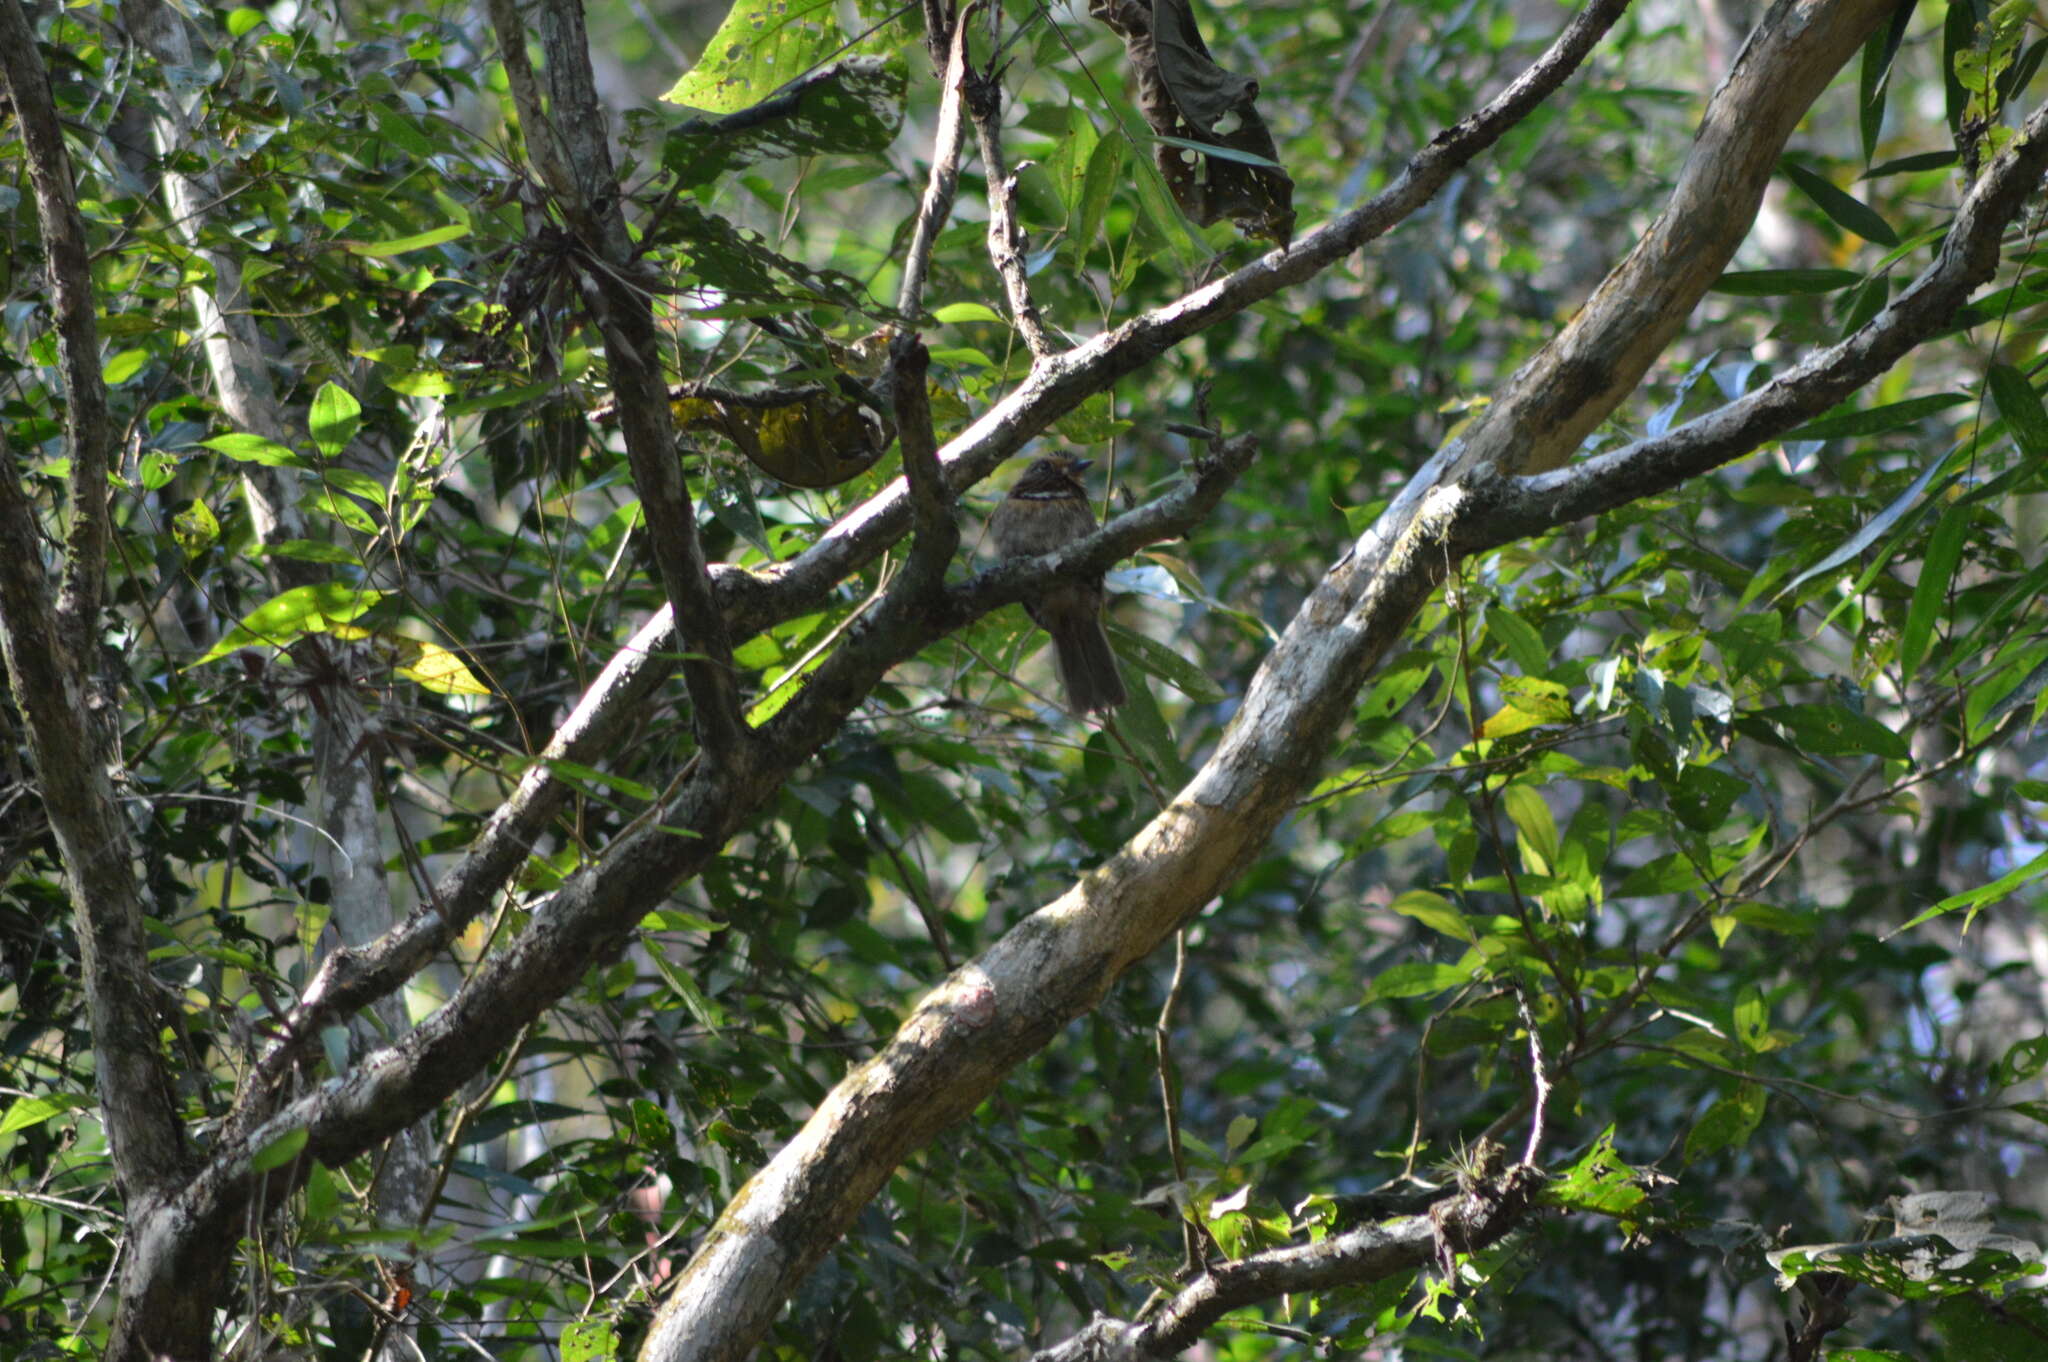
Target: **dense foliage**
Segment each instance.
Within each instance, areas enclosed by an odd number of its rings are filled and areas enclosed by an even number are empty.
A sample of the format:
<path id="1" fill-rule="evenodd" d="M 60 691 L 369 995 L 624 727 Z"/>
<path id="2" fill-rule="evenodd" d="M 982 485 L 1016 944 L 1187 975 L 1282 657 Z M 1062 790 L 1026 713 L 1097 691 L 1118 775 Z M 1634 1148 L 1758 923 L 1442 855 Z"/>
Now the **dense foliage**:
<path id="1" fill-rule="evenodd" d="M 1021 1356 L 1217 1262 L 1394 1214 L 1401 1195 L 1484 1173 L 1492 1141 L 1521 1156 L 1538 1066 L 1555 1203 L 1500 1245 L 1369 1283 L 1262 1301 L 1209 1334 L 1216 1353 L 1685 1358 L 1766 1357 L 1800 1316 L 1767 1251 L 1875 1236 L 1888 1198 L 1922 1190 L 1986 1191 L 1998 1229 L 2042 1239 L 2048 941 L 2042 894 L 2047 449 L 2038 205 L 2012 227 L 1992 291 L 1849 403 L 1707 479 L 1462 564 L 1363 693 L 1319 784 L 1228 891 L 952 1131 L 905 1163 L 788 1305 L 771 1342 L 777 1356 Z M 395 910 L 414 907 L 513 790 L 572 705 L 666 596 L 625 453 L 579 250 L 529 165 L 496 39 L 468 6 L 221 11 L 172 71 L 125 37 L 118 6 L 89 0 L 34 20 L 75 169 L 120 460 L 113 482 L 103 654 L 176 1102 L 202 1145 L 336 935 L 313 728 L 332 706 L 360 712 Z M 1091 456 L 1103 512 L 1170 488 L 1209 432 L 1256 435 L 1262 453 L 1204 525 L 1113 572 L 1112 630 L 1133 700 L 1099 726 L 1062 712 L 1041 631 L 1005 607 L 898 666 L 702 872 L 644 908 L 642 927 L 427 1120 L 432 1172 L 418 1224 L 380 1222 L 368 1199 L 380 1155 L 304 1167 L 284 1204 L 249 1209 L 215 1345 L 232 1356 L 360 1354 L 395 1309 L 428 1357 L 623 1350 L 723 1207 L 926 990 L 1126 843 L 1214 749 L 1278 629 L 1401 485 L 1571 313 L 1662 205 L 1711 85 L 1740 45 L 1721 5 L 1641 4 L 1567 85 L 1397 230 L 1339 267 L 1214 326 L 1083 405 L 1042 442 Z M 861 338 L 890 323 L 941 100 L 917 7 L 739 3 L 737 18 L 592 7 L 599 68 L 668 378 L 735 393 L 873 378 Z M 1956 0 L 1876 35 L 1794 137 L 1755 236 L 1638 393 L 1586 442 L 1607 450 L 1715 408 L 1866 322 L 1934 255 L 1968 179 L 2040 97 L 2038 16 Z M 125 1212 L 101 1125 L 73 910 L 15 706 L 0 708 L 0 1354 L 87 1355 L 104 1347 Z M 1077 4 L 1004 6 L 1006 136 L 1034 301 L 1060 343 L 1105 331 L 1272 247 L 1176 213 L 1125 81 L 1124 45 Z M 1551 6 L 1208 3 L 1197 13 L 1219 62 L 1255 74 L 1304 230 L 1386 186 L 1414 150 L 1500 88 L 1555 35 Z M 500 899 L 404 992 L 416 1021 L 519 935 L 535 902 L 598 859 L 680 779 L 697 714 L 672 681 L 596 763 L 551 763 L 576 792 Z M 4 444 L 58 554 L 67 524 L 66 396 L 22 142 L 4 140 Z M 1031 367 L 985 245 L 987 184 L 971 156 L 923 293 L 938 440 L 964 430 Z M 2019 1253 L 1857 1290 L 1838 1345 L 1962 1359 L 2048 1354 L 2048 1313 Z M 744 459 L 729 415 L 678 401 L 689 489 L 714 563 L 783 563 L 902 471 L 895 451 L 836 487 L 792 488 Z M 734 640 L 750 724 L 779 711 L 903 564 L 884 554 L 803 614 Z M 209 250 L 234 256 L 295 440 L 236 428 L 217 401 L 193 298 L 218 282 Z M 712 120 L 850 55 L 828 108 L 752 140 Z M 160 152 L 149 141 L 151 102 L 199 91 L 203 138 Z M 220 186 L 193 240 L 159 189 L 181 160 Z M 304 531 L 264 526 L 240 490 L 252 468 L 286 480 Z M 300 1081 L 344 1075 L 380 1035 L 328 1033 Z M 988 486 L 963 497 L 957 577 L 984 567 Z M 711 55 L 670 106 L 676 43 Z"/>

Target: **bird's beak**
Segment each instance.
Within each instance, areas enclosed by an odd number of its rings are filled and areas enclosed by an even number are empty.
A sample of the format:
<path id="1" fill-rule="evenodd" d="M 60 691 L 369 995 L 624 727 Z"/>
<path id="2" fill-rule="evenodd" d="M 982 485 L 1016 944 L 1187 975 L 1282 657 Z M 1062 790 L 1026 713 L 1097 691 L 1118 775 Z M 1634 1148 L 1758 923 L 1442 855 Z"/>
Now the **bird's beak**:
<path id="1" fill-rule="evenodd" d="M 1078 474 L 1084 472 L 1093 466 L 1095 461 L 1091 459 L 1072 459 L 1072 471 Z"/>

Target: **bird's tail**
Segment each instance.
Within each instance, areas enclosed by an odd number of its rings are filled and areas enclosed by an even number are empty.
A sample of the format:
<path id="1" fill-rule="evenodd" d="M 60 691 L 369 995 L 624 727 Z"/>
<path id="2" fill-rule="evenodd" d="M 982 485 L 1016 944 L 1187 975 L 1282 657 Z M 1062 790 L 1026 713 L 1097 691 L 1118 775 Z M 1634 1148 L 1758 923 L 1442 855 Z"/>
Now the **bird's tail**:
<path id="1" fill-rule="evenodd" d="M 1056 668 L 1068 699 L 1069 706 L 1077 715 L 1110 710 L 1124 703 L 1128 697 L 1111 647 L 1100 621 L 1087 615 L 1060 620 L 1051 634 L 1055 649 Z"/>

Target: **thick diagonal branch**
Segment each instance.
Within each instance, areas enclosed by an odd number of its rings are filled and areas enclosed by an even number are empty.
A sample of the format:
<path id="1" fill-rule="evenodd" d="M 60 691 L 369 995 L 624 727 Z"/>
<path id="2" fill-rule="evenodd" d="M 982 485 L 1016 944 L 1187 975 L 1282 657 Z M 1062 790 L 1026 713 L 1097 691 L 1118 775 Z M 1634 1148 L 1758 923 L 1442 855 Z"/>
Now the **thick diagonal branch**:
<path id="1" fill-rule="evenodd" d="M 1632 390 L 1685 324 L 1696 304 L 1726 266 L 1747 234 L 1788 137 L 1844 62 L 1898 7 L 1897 0 L 1777 0 L 1743 46 L 1733 69 L 1712 96 L 1683 169 L 1663 212 L 1559 334 L 1517 372 L 1467 433 L 1463 468 L 1494 466 L 1509 472 L 1535 472 L 1560 466 Z"/>

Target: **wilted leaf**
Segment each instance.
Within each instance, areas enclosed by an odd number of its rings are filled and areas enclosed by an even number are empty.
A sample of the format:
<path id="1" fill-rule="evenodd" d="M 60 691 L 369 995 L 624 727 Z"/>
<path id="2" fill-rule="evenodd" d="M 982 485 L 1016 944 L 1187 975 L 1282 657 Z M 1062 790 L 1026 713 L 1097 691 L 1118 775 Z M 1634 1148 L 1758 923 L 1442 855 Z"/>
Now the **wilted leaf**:
<path id="1" fill-rule="evenodd" d="M 1291 204 L 1293 182 L 1279 164 L 1276 143 L 1257 109 L 1258 81 L 1217 65 L 1207 48 L 1192 14 L 1191 0 L 1090 0 L 1090 13 L 1123 38 L 1138 87 L 1136 102 L 1158 140 L 1155 159 L 1176 202 L 1191 219 L 1205 226 L 1227 216 L 1247 235 L 1277 240 L 1284 250 L 1291 240 L 1295 217 Z"/>

